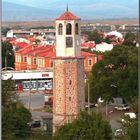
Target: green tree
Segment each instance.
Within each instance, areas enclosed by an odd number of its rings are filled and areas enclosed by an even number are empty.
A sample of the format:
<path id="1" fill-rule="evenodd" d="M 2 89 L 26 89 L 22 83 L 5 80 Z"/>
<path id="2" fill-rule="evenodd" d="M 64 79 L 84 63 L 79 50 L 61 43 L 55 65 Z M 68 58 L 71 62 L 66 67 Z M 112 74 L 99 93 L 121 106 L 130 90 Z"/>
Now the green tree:
<path id="1" fill-rule="evenodd" d="M 102 42 L 103 40 L 102 36 L 99 34 L 98 30 L 93 30 L 95 31 L 83 31 L 82 33 L 89 35 L 88 36 L 88 40 L 91 41 L 95 41 L 96 44 L 98 44 Z"/>
<path id="2" fill-rule="evenodd" d="M 2 81 L 2 139 L 5 140 L 19 140 L 20 138 L 27 137 L 29 136 L 31 131 L 27 123 L 30 121 L 31 121 L 31 114 L 23 105 L 19 100 L 17 96 L 14 88 L 15 86 L 13 81 L 9 79 L 10 80 L 4 81 Z"/>
<path id="3" fill-rule="evenodd" d="M 9 80 L 2 81 L 2 106 L 4 107 L 8 107 L 14 103 L 12 102 L 18 102 L 19 99 L 16 93 L 15 89 L 15 85 L 14 80 L 13 82 L 10 78 Z"/>
<path id="4" fill-rule="evenodd" d="M 128 126 L 124 128 L 125 132 L 125 140 L 138 140 L 138 120 L 137 119 L 132 121 L 131 122 Z"/>
<path id="5" fill-rule="evenodd" d="M 138 140 L 138 119 L 136 118 L 131 118 L 131 119 L 127 116 L 125 116 L 123 117 L 124 121 L 122 123 L 122 127 L 124 135 L 123 140 Z"/>
<path id="6" fill-rule="evenodd" d="M 81 113 L 76 120 L 75 120 L 71 123 L 69 123 L 59 128 L 57 132 L 56 132 L 54 136 L 54 140 L 87 140 L 112 140 L 112 131 L 108 121 L 104 120 L 101 114 L 99 113 L 91 112 L 91 114 L 89 114 L 86 112 L 81 112 Z"/>
<path id="7" fill-rule="evenodd" d="M 138 36 L 137 38 L 136 34 L 130 32 L 126 33 L 126 34 L 124 38 L 126 40 L 122 43 L 125 45 L 136 45 L 136 41 L 138 40 Z"/>
<path id="8" fill-rule="evenodd" d="M 14 69 L 14 64 L 15 60 L 14 55 L 12 44 L 7 41 L 6 42 L 2 42 L 2 68 L 5 67 L 13 67 Z"/>
<path id="9" fill-rule="evenodd" d="M 138 51 L 137 47 L 131 46 L 126 46 L 118 45 L 120 46 L 115 46 L 112 51 L 106 52 L 104 53 L 102 62 L 101 60 L 93 66 L 92 72 L 92 76 L 90 79 L 90 91 L 91 95 L 90 96 L 92 101 L 94 101 L 99 97 L 101 96 L 104 99 L 108 101 L 112 99 L 113 97 L 117 97 L 118 96 L 123 98 L 127 101 L 131 101 L 133 97 L 137 97 L 138 95 Z"/>
<path id="10" fill-rule="evenodd" d="M 2 35 L 6 36 L 7 32 L 11 29 L 7 27 L 2 27 L 2 32 L 1 30 Z"/>

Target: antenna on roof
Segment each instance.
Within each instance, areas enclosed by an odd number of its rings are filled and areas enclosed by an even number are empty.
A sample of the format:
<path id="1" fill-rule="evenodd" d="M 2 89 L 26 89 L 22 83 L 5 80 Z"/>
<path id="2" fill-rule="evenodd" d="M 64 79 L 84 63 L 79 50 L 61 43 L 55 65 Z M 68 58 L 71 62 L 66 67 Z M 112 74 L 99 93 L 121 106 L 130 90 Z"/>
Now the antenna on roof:
<path id="1" fill-rule="evenodd" d="M 67 5 L 66 11 L 68 11 L 68 2 Z"/>

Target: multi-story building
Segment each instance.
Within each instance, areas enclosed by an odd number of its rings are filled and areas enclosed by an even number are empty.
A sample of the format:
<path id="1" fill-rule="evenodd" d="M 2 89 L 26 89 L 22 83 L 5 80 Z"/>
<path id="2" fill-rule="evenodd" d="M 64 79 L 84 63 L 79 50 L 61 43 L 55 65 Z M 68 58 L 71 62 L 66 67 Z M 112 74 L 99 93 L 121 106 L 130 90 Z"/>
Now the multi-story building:
<path id="1" fill-rule="evenodd" d="M 18 70 L 33 70 L 49 68 L 53 67 L 53 61 L 52 61 L 55 56 L 56 56 L 56 52 L 55 47 L 54 45 L 44 45 L 46 46 L 38 45 L 28 44 L 26 45 L 26 43 L 18 43 L 17 45 L 19 44 L 21 46 L 23 45 L 24 47 L 15 52 L 15 69 Z M 92 70 L 93 65 L 97 62 L 97 58 L 96 54 L 86 52 L 82 51 L 81 50 L 81 54 L 84 58 L 84 67 L 86 72 L 88 72 Z M 24 46 L 25 44 L 26 46 Z"/>

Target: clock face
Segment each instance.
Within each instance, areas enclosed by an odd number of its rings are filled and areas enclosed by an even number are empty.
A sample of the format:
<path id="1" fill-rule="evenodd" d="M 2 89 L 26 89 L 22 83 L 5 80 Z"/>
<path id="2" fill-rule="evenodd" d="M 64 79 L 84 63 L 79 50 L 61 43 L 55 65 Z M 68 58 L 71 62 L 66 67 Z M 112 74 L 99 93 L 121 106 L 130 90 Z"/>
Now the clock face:
<path id="1" fill-rule="evenodd" d="M 66 37 L 66 46 L 67 48 L 72 47 L 73 47 L 73 38 L 71 37 Z"/>

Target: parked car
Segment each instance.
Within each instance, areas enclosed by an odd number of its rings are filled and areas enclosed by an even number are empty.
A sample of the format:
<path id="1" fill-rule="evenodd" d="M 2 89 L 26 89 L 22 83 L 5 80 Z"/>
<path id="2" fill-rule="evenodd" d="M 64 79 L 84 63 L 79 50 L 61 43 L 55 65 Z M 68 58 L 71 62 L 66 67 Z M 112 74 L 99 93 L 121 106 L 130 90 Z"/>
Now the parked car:
<path id="1" fill-rule="evenodd" d="M 92 108 L 95 107 L 95 103 L 90 103 L 89 106 L 87 102 L 85 105 L 85 109 L 88 109 L 88 107 Z"/>
<path id="2" fill-rule="evenodd" d="M 126 122 L 125 117 L 128 117 L 130 119 L 135 119 L 136 118 L 136 114 L 132 112 L 127 112 L 129 113 L 124 113 L 124 118 L 121 119 L 121 120 L 124 124 Z"/>
<path id="3" fill-rule="evenodd" d="M 124 111 L 122 110 L 128 111 L 130 108 L 131 107 L 126 104 L 122 104 L 124 105 L 115 106 L 114 109 L 120 111 Z"/>
<path id="4" fill-rule="evenodd" d="M 114 132 L 114 136 L 118 138 L 123 137 L 124 134 L 122 129 L 118 129 Z"/>
<path id="5" fill-rule="evenodd" d="M 34 120 L 28 123 L 28 125 L 32 128 L 41 127 L 41 121 L 39 120 Z"/>

